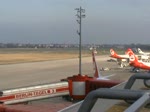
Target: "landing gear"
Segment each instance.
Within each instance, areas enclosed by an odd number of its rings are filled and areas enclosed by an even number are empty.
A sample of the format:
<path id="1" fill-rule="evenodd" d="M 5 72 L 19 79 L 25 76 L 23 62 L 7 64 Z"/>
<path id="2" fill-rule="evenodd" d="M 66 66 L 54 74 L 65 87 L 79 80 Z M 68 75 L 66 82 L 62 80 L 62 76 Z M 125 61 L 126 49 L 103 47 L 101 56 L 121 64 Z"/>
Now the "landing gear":
<path id="1" fill-rule="evenodd" d="M 121 63 L 119 64 L 121 69 L 122 68 L 123 68 L 127 66 L 125 63 Z"/>

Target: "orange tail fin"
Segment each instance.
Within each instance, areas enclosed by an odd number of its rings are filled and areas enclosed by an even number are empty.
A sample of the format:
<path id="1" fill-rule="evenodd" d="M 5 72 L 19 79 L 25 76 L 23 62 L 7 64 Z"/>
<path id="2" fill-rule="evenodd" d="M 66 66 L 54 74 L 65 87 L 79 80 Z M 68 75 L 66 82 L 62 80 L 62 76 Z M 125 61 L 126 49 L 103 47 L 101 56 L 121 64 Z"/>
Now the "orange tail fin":
<path id="1" fill-rule="evenodd" d="M 138 61 L 138 59 L 132 51 L 130 51 L 129 54 L 130 64 L 135 63 L 139 62 Z"/>
<path id="2" fill-rule="evenodd" d="M 110 49 L 111 58 L 112 57 L 117 57 L 118 54 L 112 49 Z"/>

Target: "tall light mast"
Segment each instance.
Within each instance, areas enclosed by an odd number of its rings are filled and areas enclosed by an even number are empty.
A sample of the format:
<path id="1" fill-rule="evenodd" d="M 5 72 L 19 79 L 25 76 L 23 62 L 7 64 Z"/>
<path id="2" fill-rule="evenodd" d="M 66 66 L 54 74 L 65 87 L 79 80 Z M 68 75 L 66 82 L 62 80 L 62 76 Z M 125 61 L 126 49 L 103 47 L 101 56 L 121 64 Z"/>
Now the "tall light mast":
<path id="1" fill-rule="evenodd" d="M 82 28 L 82 18 L 85 18 L 85 14 L 83 13 L 85 13 L 85 9 L 82 9 L 81 5 L 80 8 L 76 8 L 75 10 L 77 10 L 77 15 L 76 13 L 77 18 L 77 22 L 79 25 L 79 30 L 77 30 L 77 34 L 79 35 L 79 75 L 82 75 L 82 68 L 81 63 L 82 65 L 81 61 L 83 60 L 81 60 L 82 54 L 81 55 L 82 51 L 82 47 L 81 49 L 82 45 L 82 39 L 81 38 L 82 34 L 81 36 L 82 32 L 81 34 Z"/>

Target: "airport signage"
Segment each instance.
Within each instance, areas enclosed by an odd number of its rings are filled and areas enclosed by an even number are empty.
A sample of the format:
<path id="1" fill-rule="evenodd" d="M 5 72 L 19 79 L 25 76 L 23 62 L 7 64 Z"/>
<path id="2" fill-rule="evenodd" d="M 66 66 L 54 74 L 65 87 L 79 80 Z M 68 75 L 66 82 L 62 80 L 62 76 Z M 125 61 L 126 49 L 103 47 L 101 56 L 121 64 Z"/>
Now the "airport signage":
<path id="1" fill-rule="evenodd" d="M 47 89 L 43 90 L 39 90 L 27 92 L 16 94 L 15 95 L 15 99 L 21 99 L 33 97 L 40 96 L 49 95 L 47 94 L 52 94 L 56 93 L 56 89 Z"/>
<path id="2" fill-rule="evenodd" d="M 49 95 L 49 96 L 53 94 L 57 94 L 62 93 L 68 91 L 69 91 L 68 87 L 62 87 L 60 88 L 53 88 L 43 89 L 37 90 L 27 91 L 29 92 L 20 91 L 20 93 L 14 93 L 7 95 L 3 95 L 5 96 L 0 97 L 0 101 L 4 102 L 12 100 L 13 101 L 14 100 L 23 99 L 35 97 L 39 97 Z"/>

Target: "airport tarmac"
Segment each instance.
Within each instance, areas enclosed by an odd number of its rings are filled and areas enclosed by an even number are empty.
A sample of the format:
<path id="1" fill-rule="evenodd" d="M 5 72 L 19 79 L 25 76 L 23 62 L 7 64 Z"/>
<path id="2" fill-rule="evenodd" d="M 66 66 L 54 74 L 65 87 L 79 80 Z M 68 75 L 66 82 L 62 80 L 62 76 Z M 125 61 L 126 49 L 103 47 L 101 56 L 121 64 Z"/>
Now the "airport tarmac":
<path id="1" fill-rule="evenodd" d="M 1 90 L 6 89 L 19 87 L 47 83 L 59 81 L 64 78 L 66 78 L 69 76 L 77 75 L 79 70 L 79 69 L 78 65 L 79 61 L 78 59 L 65 59 L 67 60 L 48 61 L 42 62 L 26 63 L 18 64 L 0 65 L 0 69 L 1 73 L 0 74 L 0 86 Z M 119 66 L 114 62 L 107 62 L 107 59 L 110 59 L 109 56 L 97 56 L 96 58 L 99 68 L 106 67 L 110 68 L 112 70 L 108 71 L 104 71 L 103 70 L 102 75 L 112 74 L 114 73 L 118 76 L 113 78 L 115 79 L 120 77 L 121 79 L 125 79 L 125 80 L 130 76 L 128 70 L 117 69 Z M 93 72 L 93 67 L 92 58 L 90 57 L 86 57 L 82 59 L 82 74 L 85 75 L 93 75 L 94 71 Z M 122 75 L 125 74 L 124 76 Z"/>
<path id="2" fill-rule="evenodd" d="M 69 76 L 77 75 L 79 70 L 78 65 L 78 59 L 67 59 L 67 60 L 47 61 L 43 62 L 27 63 L 18 64 L 4 65 L 0 65 L 0 72 L 1 70 L 0 79 L 0 86 L 1 90 L 5 89 L 21 87 L 26 86 L 39 84 L 46 83 L 55 82 L 68 77 Z M 115 74 L 114 76 L 110 77 L 110 79 L 116 80 L 120 80 L 124 81 L 130 79 L 128 78 L 134 74 L 130 72 L 130 67 L 123 68 L 119 68 L 119 64 L 118 66 L 116 62 L 110 62 L 106 61 L 111 58 L 108 56 L 103 56 L 96 56 L 96 59 L 99 69 L 107 67 L 111 70 L 104 71 L 100 71 L 103 76 L 105 76 Z M 68 102 L 60 97 L 59 98 L 55 98 L 43 100 L 35 101 L 31 102 L 27 107 L 31 107 L 40 108 L 40 105 L 45 105 L 44 109 L 48 108 L 50 111 L 51 109 L 49 105 L 52 105 L 57 106 L 57 110 L 51 112 L 56 112 L 61 109 L 67 106 L 72 105 L 72 102 Z M 94 72 L 93 67 L 92 58 L 90 57 L 86 57 L 82 59 L 82 74 L 92 76 Z M 58 106 L 59 105 L 64 103 L 63 107 L 62 104 L 59 109 Z M 44 110 L 40 112 L 47 112 L 45 111 Z M 13 108 L 13 106 L 10 107 Z"/>

